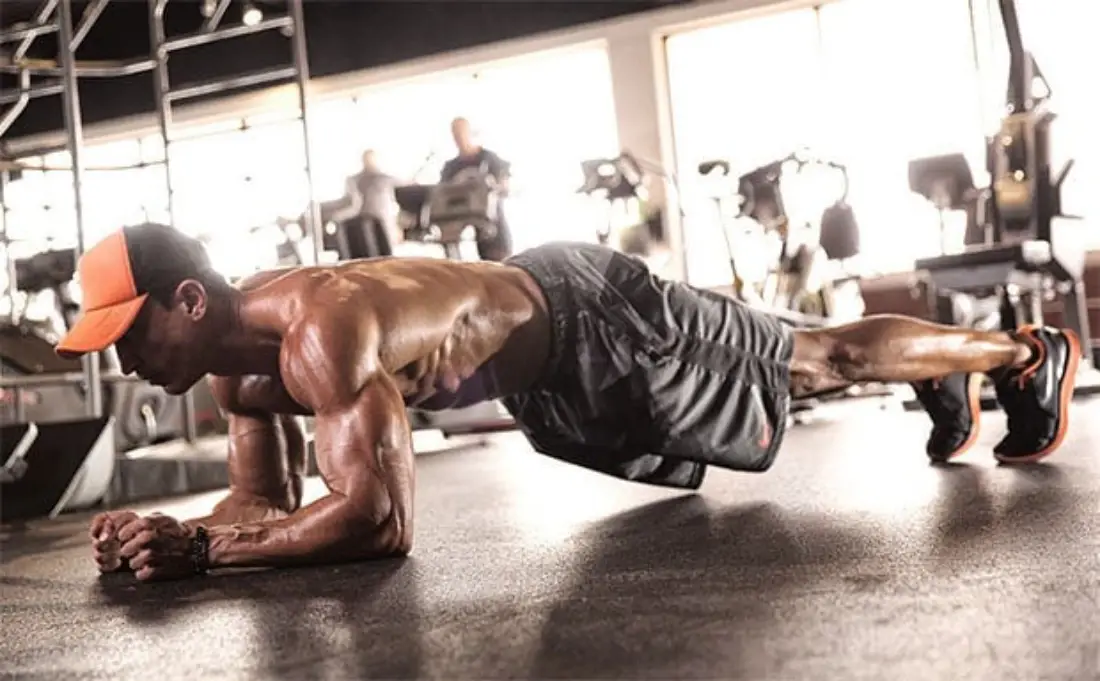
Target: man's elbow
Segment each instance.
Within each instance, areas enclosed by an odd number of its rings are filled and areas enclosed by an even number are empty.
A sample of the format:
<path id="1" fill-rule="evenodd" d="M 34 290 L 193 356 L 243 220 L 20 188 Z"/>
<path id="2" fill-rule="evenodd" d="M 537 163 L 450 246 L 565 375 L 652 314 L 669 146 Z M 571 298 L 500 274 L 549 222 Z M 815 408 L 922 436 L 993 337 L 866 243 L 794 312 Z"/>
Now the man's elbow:
<path id="1" fill-rule="evenodd" d="M 351 523 L 351 531 L 348 538 L 351 550 L 366 557 L 384 558 L 405 556 L 411 552 L 413 543 L 413 526 L 411 513 L 399 504 L 390 502 L 383 505 L 389 508 L 383 508 L 376 496 L 374 503 L 357 504 L 349 498 L 350 506 L 354 509 L 351 514 L 357 518 Z"/>
<path id="2" fill-rule="evenodd" d="M 411 553 L 413 545 L 413 535 L 411 527 L 407 528 L 388 524 L 375 528 L 373 532 L 363 534 L 353 540 L 354 545 L 353 552 L 365 559 L 380 559 L 405 557 Z"/>
<path id="3" fill-rule="evenodd" d="M 393 557 L 403 557 L 407 556 L 412 552 L 413 544 L 413 532 L 410 530 L 400 535 L 390 548 L 390 555 Z"/>
<path id="4" fill-rule="evenodd" d="M 380 533 L 382 548 L 386 555 L 392 557 L 403 557 L 411 553 L 413 545 L 413 526 L 411 515 L 407 513 L 402 513 L 394 506 Z"/>
<path id="5" fill-rule="evenodd" d="M 327 548 L 318 547 L 317 555 L 327 555 L 331 560 L 355 562 L 405 557 L 411 552 L 413 543 L 411 529 L 406 530 L 387 524 L 378 525 L 369 523 L 363 518 L 359 518 L 354 527 L 345 530 L 342 537 L 328 544 Z"/>

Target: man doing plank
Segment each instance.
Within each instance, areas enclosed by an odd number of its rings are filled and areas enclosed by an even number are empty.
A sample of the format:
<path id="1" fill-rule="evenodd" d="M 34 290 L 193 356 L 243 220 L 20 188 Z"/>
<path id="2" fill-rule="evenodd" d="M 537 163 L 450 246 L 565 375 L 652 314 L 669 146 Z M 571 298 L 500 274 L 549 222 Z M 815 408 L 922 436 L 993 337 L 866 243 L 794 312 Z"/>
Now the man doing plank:
<path id="1" fill-rule="evenodd" d="M 541 246 L 496 263 L 406 258 L 384 258 L 262 272 L 232 287 L 213 271 L 201 244 L 168 227 L 150 224 L 121 229 L 86 252 L 79 265 L 84 315 L 57 348 L 69 357 L 116 346 L 123 369 L 179 395 L 208 375 L 219 404 L 228 413 L 230 491 L 208 516 L 180 522 L 168 516 L 110 512 L 95 517 L 91 529 L 96 560 L 102 570 L 132 569 L 139 579 L 177 578 L 230 566 L 279 566 L 369 559 L 407 554 L 413 545 L 414 468 L 406 406 L 435 411 L 500 398 L 537 452 L 627 480 L 685 489 L 699 488 L 708 465 L 745 472 L 769 469 L 783 441 L 791 399 L 860 382 L 911 382 L 934 423 L 925 450 L 936 461 L 957 455 L 973 443 L 978 429 L 977 376 L 990 374 L 1008 418 L 1008 433 L 993 451 L 1001 462 L 1031 462 L 1052 453 L 1064 438 L 1080 347 L 1073 332 L 1034 327 L 1010 333 L 951 328 L 895 315 L 872 316 L 838 328 L 792 330 L 771 316 L 719 295 L 656 277 L 638 260 L 598 246 L 560 243 Z M 305 445 L 295 415 L 313 415 L 316 458 L 329 494 L 309 505 L 301 505 Z"/>

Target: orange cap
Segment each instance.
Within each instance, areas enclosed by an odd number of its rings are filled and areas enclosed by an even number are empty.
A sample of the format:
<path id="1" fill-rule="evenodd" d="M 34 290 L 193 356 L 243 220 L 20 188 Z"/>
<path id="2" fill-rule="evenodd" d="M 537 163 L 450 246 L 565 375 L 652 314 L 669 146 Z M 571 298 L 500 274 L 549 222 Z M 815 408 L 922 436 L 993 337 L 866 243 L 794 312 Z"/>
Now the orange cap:
<path id="1" fill-rule="evenodd" d="M 66 357 L 76 357 L 87 353 L 105 350 L 125 334 L 142 308 L 148 294 L 139 294 L 135 281 L 125 231 L 119 230 L 98 243 L 81 257 L 78 263 L 79 280 L 82 293 L 82 316 L 56 346 L 56 353 Z"/>

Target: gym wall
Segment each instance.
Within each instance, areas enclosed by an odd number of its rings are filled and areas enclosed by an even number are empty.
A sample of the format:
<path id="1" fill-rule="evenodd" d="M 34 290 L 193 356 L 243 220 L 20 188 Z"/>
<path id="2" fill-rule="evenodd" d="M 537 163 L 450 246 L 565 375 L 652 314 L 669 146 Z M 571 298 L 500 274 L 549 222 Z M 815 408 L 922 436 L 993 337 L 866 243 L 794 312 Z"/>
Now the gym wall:
<path id="1" fill-rule="evenodd" d="M 931 207 L 908 193 L 903 168 L 910 158 L 943 150 L 980 154 L 982 119 L 964 4 L 949 0 L 835 0 L 814 16 L 810 3 L 769 0 L 721 0 L 665 9 L 384 67 L 314 79 L 311 92 L 317 198 L 332 198 L 363 144 L 412 149 L 384 154 L 396 165 L 445 142 L 445 120 L 454 112 L 439 104 L 463 88 L 508 91 L 526 79 L 548 78 L 543 97 L 512 97 L 510 106 L 485 110 L 484 134 L 500 136 L 490 144 L 519 149 L 524 157 L 561 152 L 526 185 L 565 187 L 565 180 L 545 181 L 550 169 L 571 167 L 582 158 L 628 149 L 679 174 L 679 191 L 658 178 L 651 188 L 670 202 L 666 228 L 675 256 L 665 273 L 705 284 L 729 279 L 714 227 L 691 201 L 693 168 L 698 156 L 724 156 L 746 165 L 801 143 L 816 142 L 853 166 L 852 202 L 860 218 L 870 267 L 880 272 L 905 270 L 937 244 Z M 182 135 L 196 141 L 180 143 L 183 191 L 215 197 L 180 218 L 226 226 L 302 203 L 301 149 L 294 139 L 293 104 L 290 88 L 277 88 L 177 110 Z M 1064 194 L 1068 211 L 1096 214 L 1094 186 L 1100 177 L 1100 143 L 1092 121 L 1097 113 L 1088 70 L 1100 47 L 1085 34 L 1100 7 L 1071 0 L 1018 0 L 1025 32 L 1055 89 L 1061 113 L 1059 141 L 1078 161 Z M 156 167 L 88 174 L 87 195 L 110 196 L 87 210 L 100 229 L 163 214 L 163 181 Z M 12 230 L 72 239 L 69 181 L 63 172 L 37 178 L 27 173 L 25 197 L 6 197 Z M 153 119 L 139 116 L 85 127 L 89 166 L 153 161 L 160 152 Z M 592 219 L 577 203 L 565 210 L 545 198 L 530 204 L 522 220 L 539 221 L 537 239 L 568 236 L 561 228 Z M 555 71 L 550 58 L 526 71 L 508 65 L 515 57 L 585 53 L 584 83 L 572 83 L 565 67 Z M 66 158 L 32 153 L 61 141 L 57 134 L 5 140 L 7 154 L 64 166 Z M 1003 94 L 1003 73 L 983 83 L 986 104 Z M 503 74 L 475 87 L 471 73 L 499 68 Z M 553 107 L 557 123 L 518 124 Z M 677 205 L 685 207 L 688 248 L 682 248 Z M 434 132 L 390 136 L 397 120 L 405 128 Z M 250 168 L 230 167 L 227 160 L 250 158 Z M 390 128 L 373 138 L 365 133 L 372 126 Z M 509 112 L 529 99 L 532 105 L 514 116 Z M 242 190 L 241 174 L 254 179 Z"/>
<path id="2" fill-rule="evenodd" d="M 390 146 L 389 160 L 416 158 L 426 176 L 441 159 L 425 157 L 445 143 L 447 118 L 460 112 L 471 116 L 502 155 L 509 156 L 526 196 L 515 200 L 516 221 L 529 223 L 528 235 L 516 235 L 519 248 L 547 239 L 576 237 L 592 231 L 594 206 L 581 204 L 574 192 L 580 184 L 580 160 L 613 155 L 623 147 L 656 164 L 671 167 L 671 144 L 667 129 L 667 102 L 660 37 L 671 28 L 766 4 L 760 0 L 723 0 L 639 15 L 360 72 L 315 79 L 311 84 L 311 132 L 318 199 L 330 198 L 342 189 L 342 178 L 364 144 Z M 178 140 L 172 147 L 180 200 L 189 194 L 195 197 L 176 219 L 216 232 L 270 215 L 302 203 L 301 148 L 292 140 L 294 99 L 290 86 L 175 109 Z M 91 239 L 122 222 L 163 218 L 166 201 L 161 169 L 152 167 L 103 174 L 97 184 L 88 232 Z M 74 240 L 69 177 L 63 172 L 34 177 L 27 172 L 20 196 L 10 197 L 12 231 L 41 237 L 33 250 L 52 236 L 57 247 Z M 154 120 L 149 116 L 136 116 L 84 127 L 90 166 L 152 161 L 161 153 Z M 65 154 L 42 155 L 40 149 L 61 146 L 60 134 L 45 134 L 5 141 L 7 153 L 26 162 L 65 167 Z M 476 97 L 461 94 L 478 91 L 508 93 L 507 105 L 482 107 L 483 120 L 463 109 Z M 237 263 L 243 253 L 261 251 L 239 236 L 215 248 Z M 665 192 L 659 178 L 651 188 L 658 201 Z M 666 274 L 676 277 L 681 269 L 674 258 Z M 666 229 L 676 251 L 677 231 Z"/>
<path id="3" fill-rule="evenodd" d="M 513 164 L 512 195 L 508 207 L 517 247 L 524 248 L 554 238 L 583 239 L 585 226 L 598 219 L 590 202 L 575 193 L 581 183 L 579 160 L 615 154 L 618 146 L 607 56 L 602 45 L 584 45 L 535 54 L 516 61 L 473 66 L 451 72 L 363 89 L 351 96 L 327 99 L 311 106 L 310 121 L 314 180 L 319 200 L 336 199 L 344 192 L 344 178 L 358 171 L 362 150 L 375 149 L 384 170 L 405 181 L 436 182 L 443 162 L 454 154 L 449 125 L 454 116 L 467 116 L 482 133 L 482 141 Z M 219 271 L 235 277 L 275 264 L 275 242 L 268 248 L 258 247 L 265 237 L 248 232 L 250 228 L 303 213 L 309 199 L 301 125 L 291 111 L 276 111 L 197 126 L 171 147 L 176 226 L 188 233 L 209 238 L 208 247 Z M 161 167 L 128 171 L 90 172 L 84 199 L 87 236 L 94 241 L 119 225 L 150 217 L 164 219 L 167 200 Z M 30 173 L 12 186 L 9 220 L 14 237 L 54 238 L 58 246 L 75 240 L 75 215 L 55 209 L 69 190 L 69 173 Z M 160 153 L 159 136 L 89 145 L 88 167 L 131 164 Z M 67 166 L 66 153 L 45 156 L 40 162 L 54 166 Z"/>

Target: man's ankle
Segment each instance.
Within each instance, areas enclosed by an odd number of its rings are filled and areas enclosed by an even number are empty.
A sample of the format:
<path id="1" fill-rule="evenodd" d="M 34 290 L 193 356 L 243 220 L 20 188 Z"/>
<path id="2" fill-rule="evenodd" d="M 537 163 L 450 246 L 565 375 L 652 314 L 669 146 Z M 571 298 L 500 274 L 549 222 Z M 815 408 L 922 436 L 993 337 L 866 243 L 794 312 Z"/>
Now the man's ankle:
<path id="1" fill-rule="evenodd" d="M 1033 341 L 1029 339 L 1027 335 L 1017 332 L 1010 332 L 1009 336 L 1014 344 L 1015 354 L 1010 364 L 1006 365 L 1002 370 L 1019 370 L 1027 367 L 1034 363 L 1040 356 L 1040 350 Z M 991 371 L 991 376 L 995 373 Z"/>

